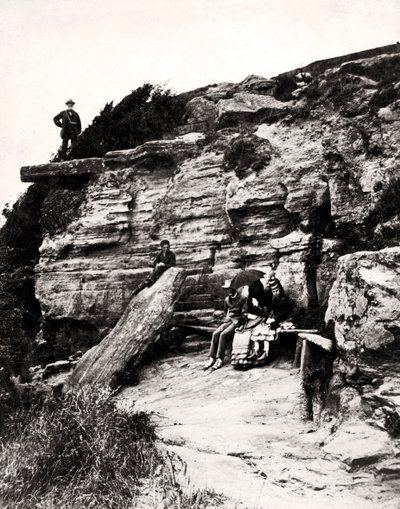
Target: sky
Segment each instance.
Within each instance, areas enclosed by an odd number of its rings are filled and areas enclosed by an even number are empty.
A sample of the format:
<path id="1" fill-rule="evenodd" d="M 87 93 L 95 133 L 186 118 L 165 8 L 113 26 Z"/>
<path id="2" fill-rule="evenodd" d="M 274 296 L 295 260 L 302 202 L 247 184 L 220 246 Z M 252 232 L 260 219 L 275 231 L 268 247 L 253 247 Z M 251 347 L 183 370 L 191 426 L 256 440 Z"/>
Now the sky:
<path id="1" fill-rule="evenodd" d="M 65 100 L 72 98 L 85 128 L 108 101 L 117 102 L 145 82 L 161 83 L 179 93 L 209 84 L 226 81 L 237 82 L 252 74 L 270 77 L 314 61 L 393 43 L 400 40 L 400 0 L 0 0 L 0 93 L 2 110 L 0 116 L 0 212 L 6 202 L 13 203 L 26 186 L 19 181 L 20 166 L 46 163 L 61 144 L 59 130 L 53 123 L 52 118 L 65 108 Z"/>

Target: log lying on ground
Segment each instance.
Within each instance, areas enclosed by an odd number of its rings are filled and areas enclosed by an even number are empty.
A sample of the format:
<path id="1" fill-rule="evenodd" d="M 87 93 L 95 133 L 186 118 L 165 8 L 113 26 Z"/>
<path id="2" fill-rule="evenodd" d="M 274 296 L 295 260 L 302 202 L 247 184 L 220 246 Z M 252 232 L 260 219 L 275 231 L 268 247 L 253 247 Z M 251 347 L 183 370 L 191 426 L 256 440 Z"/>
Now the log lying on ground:
<path id="1" fill-rule="evenodd" d="M 137 295 L 133 297 L 124 313 L 112 331 L 97 345 L 85 353 L 76 366 L 66 386 L 66 390 L 77 388 L 84 385 L 100 385 L 113 387 L 124 372 L 128 364 L 130 369 L 139 363 L 144 354 L 157 339 L 172 317 L 174 305 L 177 300 L 186 275 L 183 269 L 173 267 L 166 271 L 154 285 L 143 290 Z"/>

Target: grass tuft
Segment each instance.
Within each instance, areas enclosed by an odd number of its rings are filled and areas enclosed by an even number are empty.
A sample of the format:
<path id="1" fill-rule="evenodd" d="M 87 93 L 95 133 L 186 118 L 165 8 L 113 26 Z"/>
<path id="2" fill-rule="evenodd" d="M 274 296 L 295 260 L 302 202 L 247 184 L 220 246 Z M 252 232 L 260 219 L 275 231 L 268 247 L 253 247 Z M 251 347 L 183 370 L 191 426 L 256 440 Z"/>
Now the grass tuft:
<path id="1" fill-rule="evenodd" d="M 43 408 L 20 412 L 9 421 L 6 433 L 2 440 L 0 454 L 0 506 L 4 508 L 22 509 L 36 507 L 72 508 L 95 507 L 123 508 L 131 507 L 132 501 L 137 494 L 141 479 L 150 476 L 161 459 L 155 445 L 156 436 L 155 430 L 147 414 L 141 412 L 130 414 L 117 410 L 110 398 L 111 392 L 103 390 L 84 389 L 77 393 L 66 395 L 63 400 L 46 402 Z"/>
<path id="2" fill-rule="evenodd" d="M 176 480 L 176 467 L 168 454 L 162 453 L 157 449 L 155 428 L 148 415 L 142 412 L 130 413 L 117 409 L 113 403 L 111 390 L 84 388 L 77 392 L 68 394 L 61 399 L 50 399 L 40 406 L 14 414 L 9 419 L 0 439 L 0 508 L 5 509 L 130 509 L 137 507 L 150 507 L 166 509 L 201 509 L 221 506 L 226 498 L 207 490 L 190 489 L 187 493 Z"/>

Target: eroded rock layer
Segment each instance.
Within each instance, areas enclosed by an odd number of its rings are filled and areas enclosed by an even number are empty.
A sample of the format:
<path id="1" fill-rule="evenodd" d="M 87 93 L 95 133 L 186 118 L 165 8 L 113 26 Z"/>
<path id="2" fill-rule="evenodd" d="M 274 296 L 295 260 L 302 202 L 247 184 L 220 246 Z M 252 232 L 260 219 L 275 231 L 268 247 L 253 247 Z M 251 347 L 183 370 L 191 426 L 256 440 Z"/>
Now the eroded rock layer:
<path id="1" fill-rule="evenodd" d="M 91 174 L 77 218 L 55 234 L 45 236 L 36 270 L 36 293 L 43 312 L 45 335 L 54 339 L 61 333 L 68 336 L 68 327 L 73 327 L 75 335 L 89 328 L 92 344 L 98 341 L 117 321 L 130 300 L 132 290 L 151 270 L 151 263 L 163 238 L 169 238 L 178 262 L 189 273 L 174 315 L 177 323 L 213 325 L 219 317 L 223 295 L 221 283 L 241 269 L 251 267 L 262 268 L 271 263 L 277 266 L 277 275 L 298 309 L 305 309 L 309 304 L 325 306 L 335 275 L 335 265 L 339 256 L 379 242 L 395 242 L 392 225 L 398 212 L 387 205 L 387 197 L 396 186 L 399 161 L 398 143 L 400 86 L 398 82 L 399 54 L 394 53 L 338 63 L 315 76 L 307 86 L 302 83 L 290 101 L 281 101 L 283 81 L 251 76 L 239 84 L 223 84 L 204 88 L 187 104 L 187 124 L 177 131 L 187 133 L 171 139 L 149 142 L 135 149 L 108 153 L 103 160 L 90 160 L 89 171 L 74 161 L 73 172 Z M 23 180 L 47 178 L 53 174 L 48 165 L 23 169 Z M 53 171 L 68 176 L 68 164 Z"/>

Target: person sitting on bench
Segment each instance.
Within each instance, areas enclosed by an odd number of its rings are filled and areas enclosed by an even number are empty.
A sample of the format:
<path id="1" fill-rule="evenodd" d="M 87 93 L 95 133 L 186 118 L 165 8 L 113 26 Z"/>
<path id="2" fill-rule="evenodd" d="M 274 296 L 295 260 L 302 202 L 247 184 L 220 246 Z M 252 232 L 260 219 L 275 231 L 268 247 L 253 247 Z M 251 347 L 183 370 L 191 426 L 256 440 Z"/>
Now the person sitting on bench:
<path id="1" fill-rule="evenodd" d="M 244 307 L 247 301 L 247 295 L 243 292 L 230 287 L 230 281 L 226 280 L 222 288 L 229 289 L 229 293 L 224 302 L 224 311 L 226 314 L 225 318 L 222 324 L 213 332 L 212 336 L 208 362 L 204 368 L 206 370 L 210 368 L 214 370 L 218 369 L 222 366 L 228 340 L 233 337 L 235 330 L 242 318 Z"/>

